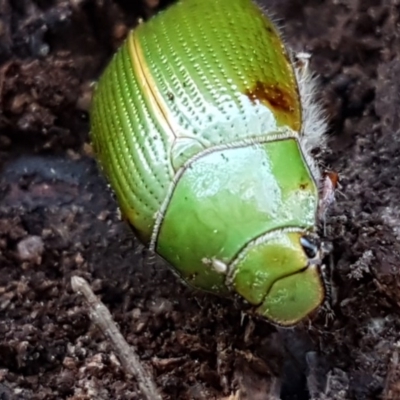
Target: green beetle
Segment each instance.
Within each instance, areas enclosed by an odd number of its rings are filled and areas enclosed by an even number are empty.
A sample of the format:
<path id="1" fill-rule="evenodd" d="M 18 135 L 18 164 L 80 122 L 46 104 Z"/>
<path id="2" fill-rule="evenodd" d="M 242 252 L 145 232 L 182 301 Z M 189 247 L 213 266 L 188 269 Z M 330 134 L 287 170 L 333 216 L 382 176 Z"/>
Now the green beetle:
<path id="1" fill-rule="evenodd" d="M 317 234 L 318 226 L 333 193 L 310 154 L 314 147 L 322 145 L 325 126 L 318 105 L 312 100 L 313 84 L 304 62 L 297 65 L 286 49 L 275 26 L 251 0 L 180 0 L 131 32 L 104 72 L 95 89 L 90 115 L 92 140 L 95 154 L 117 197 L 121 211 L 141 241 L 168 261 L 183 280 L 193 287 L 224 296 L 239 296 L 250 305 L 252 312 L 282 326 L 290 326 L 313 314 L 323 302 L 326 294 L 322 261 L 324 252 Z"/>

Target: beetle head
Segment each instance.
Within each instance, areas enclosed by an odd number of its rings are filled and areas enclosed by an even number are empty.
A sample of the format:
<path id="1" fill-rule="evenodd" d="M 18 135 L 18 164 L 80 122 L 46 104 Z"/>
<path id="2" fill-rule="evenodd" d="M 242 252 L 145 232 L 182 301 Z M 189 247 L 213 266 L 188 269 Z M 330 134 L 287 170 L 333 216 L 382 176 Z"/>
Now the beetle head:
<path id="1" fill-rule="evenodd" d="M 235 291 L 255 307 L 255 313 L 268 319 L 272 322 L 282 326 L 292 326 L 316 311 L 323 302 L 325 297 L 325 285 L 321 271 L 322 261 L 326 254 L 324 247 L 317 236 L 302 230 L 292 229 L 288 230 L 279 230 L 269 233 L 254 241 L 244 248 L 232 265 L 230 281 Z"/>

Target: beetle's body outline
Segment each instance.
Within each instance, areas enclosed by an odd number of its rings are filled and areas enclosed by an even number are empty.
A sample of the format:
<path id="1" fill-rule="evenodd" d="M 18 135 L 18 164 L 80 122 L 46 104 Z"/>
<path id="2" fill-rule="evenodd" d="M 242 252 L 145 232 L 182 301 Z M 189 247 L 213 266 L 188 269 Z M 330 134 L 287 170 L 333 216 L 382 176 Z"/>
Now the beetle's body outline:
<path id="1" fill-rule="evenodd" d="M 264 274 L 261 287 L 250 260 L 253 250 L 243 256 L 243 267 L 236 258 L 254 242 L 269 257 L 276 252 L 285 257 L 277 263 L 276 271 L 302 270 L 298 262 L 313 266 L 304 258 L 299 241 L 300 236 L 316 234 L 321 197 L 319 193 L 322 178 L 311 151 L 324 145 L 325 122 L 318 103 L 314 101 L 314 79 L 308 70 L 306 57 L 302 54 L 299 67 L 287 51 L 276 28 L 251 0 L 226 1 L 181 0 L 132 32 L 114 58 L 100 80 L 95 94 L 91 113 L 93 142 L 96 154 L 117 195 L 122 212 L 142 241 L 173 264 L 187 282 L 199 288 L 220 294 L 240 293 L 255 306 L 261 301 L 261 294 L 254 296 L 259 285 L 266 297 L 284 275 L 289 278 L 289 272 L 273 281 L 267 276 L 274 268 Z M 210 205 L 198 219 L 208 225 L 204 229 L 206 240 L 217 244 L 221 256 L 216 256 L 203 242 L 199 254 L 194 257 L 194 241 L 186 243 L 189 227 L 178 221 L 181 210 L 188 221 L 195 214 L 194 204 L 200 192 L 195 188 L 204 172 L 201 168 L 212 168 L 215 172 L 207 184 L 213 186 L 212 177 L 220 183 L 220 191 L 208 199 Z M 229 229 L 214 229 L 213 224 L 219 217 L 228 228 L 228 217 L 221 206 L 223 191 L 230 206 L 249 214 L 253 222 L 246 233 L 235 227 L 238 244 L 215 236 L 206 234 L 208 228 L 228 237 Z M 308 282 L 313 291 L 307 311 L 297 311 L 293 313 L 307 315 L 323 301 L 325 291 L 320 272 L 310 267 Z M 270 303 L 260 313 L 278 324 L 291 325 L 301 319 L 298 315 L 291 316 L 290 307 L 286 306 L 286 315 L 277 309 L 274 315 L 268 313 L 273 307 Z M 234 169 L 240 160 L 250 175 L 241 175 L 240 169 L 232 178 L 240 181 L 250 200 L 246 203 L 242 194 L 229 186 L 229 168 Z M 312 290 L 298 283 L 305 280 L 300 278 L 275 296 L 275 303 L 291 286 L 290 292 Z M 282 174 L 282 161 L 278 155 L 290 154 L 290 172 Z M 256 242 L 260 237 L 269 238 L 272 231 L 281 239 L 268 243 Z M 214 159 L 216 155 L 228 160 L 234 154 L 227 170 Z M 243 42 L 235 42 L 241 35 L 239 26 L 248 27 Z M 161 35 L 176 31 L 175 43 Z M 205 222 L 207 213 L 215 213 L 219 206 L 219 214 Z M 267 190 L 256 194 L 258 184 L 266 186 Z M 188 262 L 179 266 L 185 250 Z M 245 42 L 254 44 L 254 49 L 242 47 Z M 198 168 L 194 179 L 188 170 Z M 275 193 L 274 202 L 264 195 Z M 232 283 L 240 271 L 244 277 Z M 228 9 L 234 23 L 224 13 Z M 218 274 L 226 275 L 223 284 Z M 294 257 L 289 266 L 285 259 Z M 199 267 L 189 267 L 190 260 Z M 204 203 L 197 202 L 198 211 Z M 173 244 L 176 234 L 181 238 Z M 227 256 L 227 246 L 233 246 Z M 186 45 L 189 55 L 183 54 Z M 238 213 L 236 223 L 242 221 Z M 220 50 L 221 43 L 228 47 Z M 183 64 L 188 58 L 192 63 Z"/>

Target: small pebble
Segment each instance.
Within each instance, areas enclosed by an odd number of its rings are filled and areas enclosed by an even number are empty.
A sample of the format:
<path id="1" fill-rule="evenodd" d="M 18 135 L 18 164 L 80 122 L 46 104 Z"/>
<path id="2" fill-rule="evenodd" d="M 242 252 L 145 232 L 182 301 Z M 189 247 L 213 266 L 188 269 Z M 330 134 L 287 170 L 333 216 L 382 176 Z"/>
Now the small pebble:
<path id="1" fill-rule="evenodd" d="M 22 240 L 17 244 L 17 248 L 18 256 L 21 261 L 32 261 L 40 264 L 41 260 L 41 256 L 44 250 L 44 244 L 42 238 L 39 236 L 28 236 Z"/>

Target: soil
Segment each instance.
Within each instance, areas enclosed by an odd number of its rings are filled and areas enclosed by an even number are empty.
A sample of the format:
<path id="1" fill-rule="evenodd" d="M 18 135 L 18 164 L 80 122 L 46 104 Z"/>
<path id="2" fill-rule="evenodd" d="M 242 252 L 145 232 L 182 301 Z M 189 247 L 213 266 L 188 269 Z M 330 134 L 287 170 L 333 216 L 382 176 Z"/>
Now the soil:
<path id="1" fill-rule="evenodd" d="M 246 318 L 231 302 L 193 291 L 181 284 L 162 261 L 152 259 L 133 236 L 126 224 L 119 220 L 116 203 L 93 159 L 88 136 L 88 111 L 91 85 L 132 26 L 166 6 L 166 2 L 117 0 L 0 0 L 0 395 L 0 399 L 74 399 L 142 399 L 135 378 L 126 376 L 108 341 L 91 323 L 85 302 L 71 290 L 71 276 L 83 276 L 107 306 L 129 344 L 133 345 L 165 399 L 228 399 L 241 389 L 240 399 L 266 400 L 277 381 L 282 383 L 281 400 L 330 399 L 399 399 L 400 281 L 400 0 L 274 0 L 262 2 L 282 27 L 287 42 L 294 50 L 312 52 L 312 68 L 321 78 L 320 98 L 327 110 L 330 124 L 330 151 L 323 157 L 326 167 L 340 172 L 340 188 L 325 230 L 334 247 L 334 318 L 320 317 L 311 323 L 289 330 L 279 330 L 265 322 Z"/>

